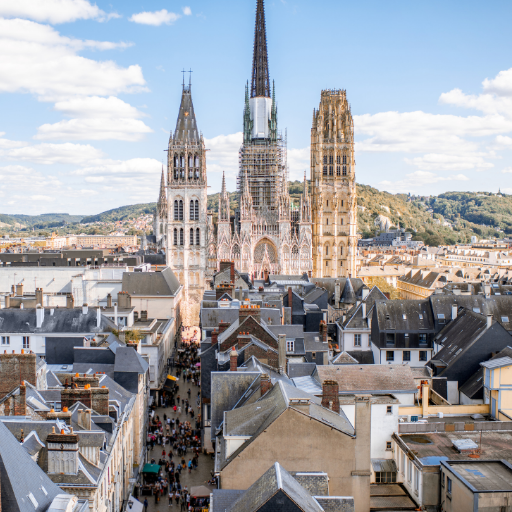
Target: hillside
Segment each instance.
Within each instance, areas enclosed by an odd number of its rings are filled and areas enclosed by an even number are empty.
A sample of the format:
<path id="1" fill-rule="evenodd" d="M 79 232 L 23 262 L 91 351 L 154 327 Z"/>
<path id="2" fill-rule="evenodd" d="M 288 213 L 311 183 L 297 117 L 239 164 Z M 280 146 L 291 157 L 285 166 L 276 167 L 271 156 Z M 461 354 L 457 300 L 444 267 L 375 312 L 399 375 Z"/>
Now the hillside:
<path id="1" fill-rule="evenodd" d="M 405 194 L 393 194 L 379 190 L 367 185 L 357 184 L 358 231 L 364 239 L 379 233 L 386 223 L 391 226 L 404 228 L 413 233 L 413 239 L 422 240 L 428 245 L 439 245 L 469 242 L 471 236 L 475 235 L 480 238 L 512 236 L 512 196 L 487 193 L 449 192 L 435 196 L 413 196 Z M 85 224 L 96 224 L 91 228 L 98 232 L 107 231 L 113 228 L 110 224 L 119 221 L 128 221 L 154 212 L 156 203 L 145 203 L 120 207 L 91 216 L 60 214 L 47 214 L 35 216 L 19 215 L 0 215 L 0 233 L 8 233 L 14 230 L 35 232 L 36 229 L 63 233 L 68 232 L 82 232 Z M 289 182 L 289 189 L 293 204 L 298 207 L 304 184 L 299 181 Z M 208 195 L 208 210 L 215 212 L 218 208 L 219 193 Z M 236 192 L 229 192 L 232 213 L 237 206 Z"/>

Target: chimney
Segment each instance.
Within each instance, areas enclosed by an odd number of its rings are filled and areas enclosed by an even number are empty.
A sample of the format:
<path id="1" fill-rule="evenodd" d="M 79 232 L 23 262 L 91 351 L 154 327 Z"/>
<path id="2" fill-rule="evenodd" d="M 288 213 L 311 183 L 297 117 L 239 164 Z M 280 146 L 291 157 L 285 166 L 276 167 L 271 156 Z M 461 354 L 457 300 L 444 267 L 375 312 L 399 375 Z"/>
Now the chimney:
<path id="1" fill-rule="evenodd" d="M 327 342 L 327 325 L 325 321 L 321 319 L 319 327 L 319 331 L 321 338 L 322 342 L 325 343 Z"/>
<path id="2" fill-rule="evenodd" d="M 60 412 L 56 412 L 52 409 L 51 411 L 47 413 L 46 420 L 54 420 L 59 419 L 63 421 L 68 425 L 71 425 L 71 413 L 65 406 Z"/>
<path id="3" fill-rule="evenodd" d="M 279 372 L 282 374 L 286 374 L 287 367 L 286 348 L 286 334 L 278 334 L 278 360 Z"/>
<path id="4" fill-rule="evenodd" d="M 225 322 L 221 320 L 219 323 L 219 330 L 218 334 L 220 334 L 224 332 L 230 325 L 230 323 L 229 322 Z"/>
<path id="5" fill-rule="evenodd" d="M 41 305 L 37 304 L 36 309 L 36 328 L 41 329 L 44 318 L 44 309 Z"/>
<path id="6" fill-rule="evenodd" d="M 451 319 L 454 320 L 457 318 L 458 311 L 458 307 L 457 304 L 452 304 L 451 311 Z"/>
<path id="7" fill-rule="evenodd" d="M 46 439 L 48 454 L 48 474 L 59 474 L 78 475 L 79 460 L 78 435 L 73 433 L 67 434 L 61 429 L 60 434 L 54 433 L 49 434 Z"/>
<path id="8" fill-rule="evenodd" d="M 82 307 L 82 313 L 83 315 L 87 315 L 88 313 L 88 304 L 86 303 L 84 303 Z"/>
<path id="9" fill-rule="evenodd" d="M 230 263 L 230 280 L 233 285 L 235 282 L 235 265 L 233 261 L 231 262 Z"/>
<path id="10" fill-rule="evenodd" d="M 264 373 L 260 375 L 260 392 L 261 396 L 262 396 L 268 392 L 273 387 L 271 382 L 270 375 Z"/>
<path id="11" fill-rule="evenodd" d="M 238 354 L 234 346 L 233 347 L 230 353 L 230 371 L 237 371 L 238 363 L 237 364 L 238 358 Z"/>
<path id="12" fill-rule="evenodd" d="M 114 303 L 114 322 L 117 327 L 118 324 L 118 314 L 117 303 Z"/>
<path id="13" fill-rule="evenodd" d="M 491 288 L 489 284 L 485 284 L 484 287 L 484 291 L 486 299 L 487 298 L 489 298 L 491 294 Z"/>
<path id="14" fill-rule="evenodd" d="M 226 292 L 230 297 L 234 298 L 233 297 L 234 284 L 230 283 L 225 283 L 225 282 L 218 285 L 217 284 L 216 291 L 216 299 L 214 300 L 219 300 Z"/>
<path id="15" fill-rule="evenodd" d="M 362 290 L 362 299 L 363 301 L 366 300 L 366 299 L 369 294 L 370 290 L 368 288 L 364 287 Z"/>
<path id="16" fill-rule="evenodd" d="M 78 412 L 78 417 L 77 422 L 79 426 L 85 430 L 91 430 L 91 419 L 90 410 L 84 411 L 83 409 L 79 409 Z"/>
<path id="17" fill-rule="evenodd" d="M 99 376 L 96 374 L 82 374 L 76 373 L 71 379 L 72 384 L 76 384 L 76 387 L 84 389 L 87 384 L 91 387 L 99 387 Z"/>
<path id="18" fill-rule="evenodd" d="M 131 297 L 128 292 L 124 292 L 122 291 L 118 293 L 118 304 L 119 308 L 128 309 L 132 308 L 131 307 Z"/>
<path id="19" fill-rule="evenodd" d="M 493 320 L 493 316 L 492 314 L 488 314 L 487 317 L 487 328 L 490 328 L 492 326 Z"/>
<path id="20" fill-rule="evenodd" d="M 5 308 L 9 308 L 11 307 L 10 303 L 11 299 L 10 295 L 6 295 L 5 298 Z"/>
<path id="21" fill-rule="evenodd" d="M 293 398 L 289 399 L 289 406 L 294 408 L 307 414 L 309 414 L 311 401 L 309 398 Z"/>
<path id="22" fill-rule="evenodd" d="M 138 311 L 134 311 L 134 322 L 137 322 L 139 319 L 139 313 Z"/>
<path id="23" fill-rule="evenodd" d="M 148 314 L 147 310 L 142 310 L 141 313 L 141 321 L 143 322 L 147 322 L 148 320 Z"/>
<path id="24" fill-rule="evenodd" d="M 242 297 L 243 292 L 241 286 L 238 290 L 238 300 L 241 302 L 243 299 L 243 295 Z"/>
<path id="25" fill-rule="evenodd" d="M 91 390 L 90 385 L 87 384 L 84 389 L 76 389 L 66 388 L 61 390 L 61 404 L 62 408 L 67 407 L 68 409 L 72 407 L 76 402 L 81 402 L 85 407 L 90 408 L 92 407 L 92 394 Z"/>
<path id="26" fill-rule="evenodd" d="M 14 353 L 9 354 L 5 353 L 0 354 L 0 400 L 12 391 L 22 382 L 26 381 L 35 386 L 37 385 L 36 366 L 36 355 L 25 353 L 18 354 Z"/>
<path id="27" fill-rule="evenodd" d="M 335 282 L 334 301 L 334 306 L 336 309 L 339 308 L 339 304 L 340 296 L 341 292 L 340 283 L 337 279 Z"/>
<path id="28" fill-rule="evenodd" d="M 212 332 L 211 337 L 211 344 L 213 345 L 217 345 L 218 341 L 218 334 L 219 334 L 217 330 L 215 328 Z"/>
<path id="29" fill-rule="evenodd" d="M 361 309 L 363 318 L 367 317 L 366 316 L 366 304 L 367 303 L 363 302 L 361 304 Z"/>
<path id="30" fill-rule="evenodd" d="M 357 455 L 355 463 L 355 470 L 351 471 L 353 476 L 367 478 L 367 485 L 370 485 L 371 468 L 371 395 L 355 395 L 355 427 L 356 441 L 355 452 Z M 364 497 L 363 501 L 366 501 L 362 510 L 370 510 L 369 495 Z M 360 484 L 364 485 L 364 479 Z"/>
<path id="31" fill-rule="evenodd" d="M 293 313 L 293 295 L 291 287 L 289 287 L 288 290 L 288 306 L 290 309 L 290 314 L 292 317 Z"/>
<path id="32" fill-rule="evenodd" d="M 43 306 L 43 289 L 41 288 L 36 288 L 35 293 L 35 297 L 36 305 L 39 304 L 42 306 Z"/>
<path id="33" fill-rule="evenodd" d="M 327 380 L 322 383 L 322 398 L 321 405 L 326 408 L 334 411 L 339 414 L 340 410 L 339 397 L 339 386 L 337 381 L 331 380 Z"/>
<path id="34" fill-rule="evenodd" d="M 74 298 L 72 294 L 71 293 L 67 293 L 66 296 L 66 308 L 71 309 L 75 308 L 74 307 Z"/>
<path id="35" fill-rule="evenodd" d="M 248 344 L 251 340 L 251 335 L 248 333 L 238 333 L 237 338 L 237 346 L 241 348 Z"/>
<path id="36" fill-rule="evenodd" d="M 241 324 L 244 319 L 249 316 L 253 316 L 259 323 L 261 319 L 261 311 L 260 306 L 256 305 L 246 304 L 240 306 L 239 313 L 239 323 Z"/>
<path id="37" fill-rule="evenodd" d="M 22 297 L 23 295 L 23 283 L 16 285 L 16 295 Z"/>
<path id="38" fill-rule="evenodd" d="M 112 297 L 110 293 L 107 296 L 107 308 L 111 308 L 112 306 Z"/>
<path id="39" fill-rule="evenodd" d="M 109 389 L 104 386 L 91 388 L 92 400 L 92 409 L 96 411 L 98 414 L 108 416 L 109 414 Z"/>
<path id="40" fill-rule="evenodd" d="M 19 394 L 14 397 L 14 408 L 13 406 L 15 416 L 26 416 L 26 387 L 23 383 L 19 387 Z"/>
<path id="41" fill-rule="evenodd" d="M 96 326 L 99 330 L 101 327 L 101 310 L 98 306 L 97 311 L 97 324 Z"/>

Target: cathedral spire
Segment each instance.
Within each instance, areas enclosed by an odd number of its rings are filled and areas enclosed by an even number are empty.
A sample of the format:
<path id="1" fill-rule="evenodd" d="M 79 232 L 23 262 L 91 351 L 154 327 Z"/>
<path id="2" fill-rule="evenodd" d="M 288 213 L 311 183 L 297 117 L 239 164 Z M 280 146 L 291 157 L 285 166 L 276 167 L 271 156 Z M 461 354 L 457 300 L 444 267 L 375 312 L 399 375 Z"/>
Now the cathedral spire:
<path id="1" fill-rule="evenodd" d="M 198 131 L 191 94 L 191 80 L 190 78 L 188 87 L 183 80 L 182 98 L 174 136 L 174 140 L 185 143 L 197 143 L 200 139 Z"/>
<path id="2" fill-rule="evenodd" d="M 257 0 L 255 31 L 253 62 L 252 82 L 251 89 L 251 98 L 259 96 L 270 98 L 271 93 L 269 76 L 267 48 L 265 23 L 264 0 Z"/>
<path id="3" fill-rule="evenodd" d="M 225 175 L 225 171 L 223 171 L 222 184 L 221 194 L 224 195 L 226 192 Z"/>
<path id="4" fill-rule="evenodd" d="M 309 195 L 308 191 L 308 187 L 306 175 L 306 171 L 304 171 L 304 183 L 303 194 L 305 199 L 307 199 Z"/>

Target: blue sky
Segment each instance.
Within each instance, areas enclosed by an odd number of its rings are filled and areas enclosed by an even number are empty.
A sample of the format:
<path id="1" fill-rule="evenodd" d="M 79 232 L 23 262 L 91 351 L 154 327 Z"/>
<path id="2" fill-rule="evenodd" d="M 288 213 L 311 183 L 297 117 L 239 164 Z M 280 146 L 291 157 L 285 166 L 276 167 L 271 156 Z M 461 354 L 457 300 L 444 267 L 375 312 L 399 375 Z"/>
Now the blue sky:
<path id="1" fill-rule="evenodd" d="M 169 130 L 174 129 L 181 93 L 182 69 L 192 68 L 193 97 L 198 124 L 206 139 L 209 191 L 219 191 L 223 169 L 228 177 L 228 188 L 234 190 L 241 136 L 244 83 L 250 78 L 256 0 L 115 1 L 61 0 L 2 0 L 0 8 L 0 213 L 38 213 L 48 212 L 95 213 L 126 204 L 156 200 Z M 483 190 L 512 192 L 512 61 L 511 2 L 421 2 L 266 0 L 266 12 L 270 73 L 276 84 L 280 130 L 288 129 L 288 160 L 291 179 L 300 178 L 309 167 L 309 146 L 312 111 L 318 104 L 322 88 L 346 88 L 355 122 L 357 181 L 390 191 L 432 195 L 451 190 Z"/>

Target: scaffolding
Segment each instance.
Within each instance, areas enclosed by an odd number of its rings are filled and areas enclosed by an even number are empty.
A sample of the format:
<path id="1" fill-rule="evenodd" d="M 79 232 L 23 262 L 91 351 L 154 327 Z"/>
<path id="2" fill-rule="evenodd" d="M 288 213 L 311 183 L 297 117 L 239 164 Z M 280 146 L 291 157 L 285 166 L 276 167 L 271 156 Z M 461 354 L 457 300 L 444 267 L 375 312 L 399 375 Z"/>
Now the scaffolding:
<path id="1" fill-rule="evenodd" d="M 242 145 L 239 154 L 239 167 L 240 171 L 237 180 L 237 188 L 239 196 L 239 205 L 245 187 L 246 177 L 254 211 L 266 209 L 277 212 L 280 197 L 287 192 L 288 173 L 287 168 L 287 139 L 285 131 L 285 136 L 279 133 L 276 140 L 269 139 L 254 139 L 248 144 Z"/>

